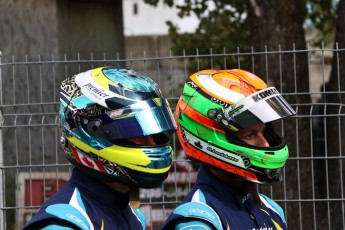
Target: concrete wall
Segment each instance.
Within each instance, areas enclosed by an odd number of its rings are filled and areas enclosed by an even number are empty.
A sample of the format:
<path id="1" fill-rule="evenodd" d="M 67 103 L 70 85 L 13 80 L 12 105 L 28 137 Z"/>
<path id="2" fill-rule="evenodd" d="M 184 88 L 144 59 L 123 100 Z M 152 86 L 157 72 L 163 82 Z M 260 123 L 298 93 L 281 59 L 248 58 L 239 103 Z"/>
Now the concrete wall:
<path id="1" fill-rule="evenodd" d="M 58 55 L 75 56 L 76 52 L 89 57 L 91 52 L 96 57 L 103 57 L 103 53 L 124 55 L 123 19 L 122 12 L 122 1 L 102 0 L 27 0 L 23 1 L 9 0 L 0 0 L 0 49 L 4 58 L 9 56 L 22 57 L 26 55 L 30 57 Z"/>
<path id="2" fill-rule="evenodd" d="M 0 3 L 0 51 L 2 51 L 3 57 L 10 56 L 19 56 L 24 57 L 24 55 L 31 55 L 36 57 L 40 54 L 44 55 L 45 54 L 57 53 L 59 42 L 57 38 L 58 30 L 58 21 L 56 17 L 57 11 L 57 6 L 54 1 L 34 0 L 19 1 L 11 0 L 2 0 Z"/>
<path id="3" fill-rule="evenodd" d="M 91 52 L 95 58 L 103 59 L 103 52 L 104 54 L 116 56 L 118 52 L 120 57 L 124 57 L 124 45 L 123 26 L 122 5 L 122 1 L 104 0 L 57 0 L 56 2 L 58 10 L 57 14 L 58 22 L 58 36 L 60 52 L 66 52 L 72 54 L 80 53 L 81 57 L 90 57 Z"/>
<path id="4" fill-rule="evenodd" d="M 134 58 L 143 57 L 144 53 L 148 57 L 156 57 L 157 55 L 162 56 L 169 56 L 169 51 L 171 47 L 171 41 L 169 36 L 167 35 L 143 35 L 141 36 L 126 36 L 125 41 L 126 57 L 129 58 L 133 57 Z"/>

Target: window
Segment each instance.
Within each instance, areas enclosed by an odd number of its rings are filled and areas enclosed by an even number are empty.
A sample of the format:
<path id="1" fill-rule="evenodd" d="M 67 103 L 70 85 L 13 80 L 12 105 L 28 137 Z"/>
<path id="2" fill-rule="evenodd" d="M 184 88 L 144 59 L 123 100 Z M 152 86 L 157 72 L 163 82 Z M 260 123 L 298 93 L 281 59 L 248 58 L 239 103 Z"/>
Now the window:
<path id="1" fill-rule="evenodd" d="M 135 3 L 133 5 L 133 14 L 136 15 L 138 14 L 138 5 L 139 4 Z"/>

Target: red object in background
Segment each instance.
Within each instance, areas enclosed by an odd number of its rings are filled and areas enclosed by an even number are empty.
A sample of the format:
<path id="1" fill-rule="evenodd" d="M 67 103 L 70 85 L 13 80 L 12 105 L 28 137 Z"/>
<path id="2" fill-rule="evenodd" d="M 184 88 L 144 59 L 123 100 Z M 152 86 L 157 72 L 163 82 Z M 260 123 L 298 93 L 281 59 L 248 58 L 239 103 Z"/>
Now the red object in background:
<path id="1" fill-rule="evenodd" d="M 60 180 L 52 179 L 45 179 L 47 180 L 39 179 L 33 179 L 29 180 L 25 180 L 25 206 L 40 206 L 48 199 L 52 196 L 60 189 L 65 185 L 66 181 L 61 179 Z"/>

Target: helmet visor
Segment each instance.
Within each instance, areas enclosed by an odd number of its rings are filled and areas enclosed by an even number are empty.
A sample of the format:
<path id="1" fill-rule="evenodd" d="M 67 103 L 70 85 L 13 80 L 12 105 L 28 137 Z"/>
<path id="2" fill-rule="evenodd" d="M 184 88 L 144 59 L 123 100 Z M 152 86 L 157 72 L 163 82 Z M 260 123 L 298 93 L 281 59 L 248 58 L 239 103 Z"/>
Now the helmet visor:
<path id="1" fill-rule="evenodd" d="M 225 109 L 224 114 L 224 118 L 223 123 L 230 123 L 241 129 L 255 126 L 264 123 L 266 123 L 277 120 L 294 115 L 296 113 L 293 109 L 288 103 L 276 89 L 275 87 L 270 87 L 254 93 L 240 100 L 236 103 Z"/>
<path id="2" fill-rule="evenodd" d="M 103 114 L 94 116 L 91 118 L 86 118 L 88 121 L 82 120 L 81 122 L 83 127 L 91 134 L 97 137 L 104 138 L 109 140 L 122 139 L 126 139 L 135 137 L 152 135 L 154 134 L 168 132 L 173 132 L 177 130 L 176 124 L 168 103 L 166 99 L 160 98 L 155 98 L 139 102 L 117 110 L 109 111 Z"/>

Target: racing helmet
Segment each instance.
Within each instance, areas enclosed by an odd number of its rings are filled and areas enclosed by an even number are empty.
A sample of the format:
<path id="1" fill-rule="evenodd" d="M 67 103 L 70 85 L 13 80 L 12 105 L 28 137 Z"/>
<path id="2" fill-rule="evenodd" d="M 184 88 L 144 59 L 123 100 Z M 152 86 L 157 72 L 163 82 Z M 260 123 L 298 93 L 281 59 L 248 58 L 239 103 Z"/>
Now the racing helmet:
<path id="1" fill-rule="evenodd" d="M 176 107 L 176 119 L 178 126 L 177 136 L 187 157 L 203 164 L 259 184 L 273 184 L 282 180 L 282 170 L 288 157 L 288 148 L 283 137 L 274 131 L 272 121 L 295 115 L 295 112 L 278 91 L 275 87 L 268 87 L 266 83 L 257 76 L 244 70 L 238 69 L 231 69 L 227 70 L 204 70 L 193 74 L 187 79 Z M 264 135 L 270 147 L 260 147 L 247 144 L 236 136 L 236 131 L 265 123 Z"/>
<path id="2" fill-rule="evenodd" d="M 69 162 L 84 172 L 93 176 L 100 180 L 109 182 L 114 181 L 119 181 L 125 184 L 148 188 L 159 186 L 167 177 L 172 161 L 173 152 L 167 134 L 175 132 L 177 127 L 168 102 L 163 96 L 157 85 L 153 80 L 130 69 L 110 67 L 99 67 L 67 78 L 61 83 L 60 100 L 59 123 L 61 135 L 61 144 Z M 138 145 L 129 140 L 137 137 L 152 136 L 155 145 L 142 144 Z"/>

